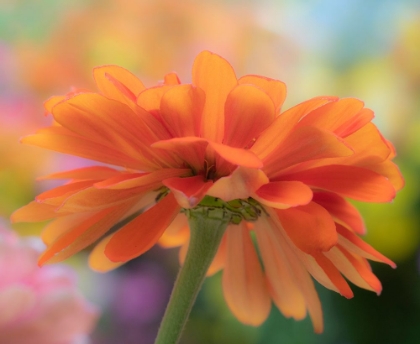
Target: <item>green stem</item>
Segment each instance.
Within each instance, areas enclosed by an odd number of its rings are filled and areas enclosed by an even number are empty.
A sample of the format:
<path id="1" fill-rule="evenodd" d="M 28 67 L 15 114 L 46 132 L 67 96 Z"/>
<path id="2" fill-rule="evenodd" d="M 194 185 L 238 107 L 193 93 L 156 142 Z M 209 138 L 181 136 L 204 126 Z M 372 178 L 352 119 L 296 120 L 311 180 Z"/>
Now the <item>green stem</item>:
<path id="1" fill-rule="evenodd" d="M 188 211 L 190 231 L 191 233 L 189 246 L 185 261 L 179 272 L 163 319 L 156 339 L 155 344 L 176 344 L 180 338 L 184 327 L 188 319 L 191 310 L 201 286 L 205 278 L 208 269 L 216 253 L 226 228 L 230 221 L 230 217 L 226 216 L 225 212 L 215 211 L 211 211 L 207 208 L 197 208 Z"/>

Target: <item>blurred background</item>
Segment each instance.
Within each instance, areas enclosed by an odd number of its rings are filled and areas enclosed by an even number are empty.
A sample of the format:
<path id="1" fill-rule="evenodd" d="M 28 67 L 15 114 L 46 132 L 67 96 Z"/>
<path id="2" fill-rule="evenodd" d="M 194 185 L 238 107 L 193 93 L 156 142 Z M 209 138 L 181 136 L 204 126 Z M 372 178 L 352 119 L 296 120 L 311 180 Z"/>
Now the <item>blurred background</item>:
<path id="1" fill-rule="evenodd" d="M 89 165 L 88 161 L 20 145 L 19 138 L 49 124 L 51 119 L 44 116 L 43 103 L 49 96 L 67 93 L 73 87 L 93 89 L 92 67 L 106 64 L 117 64 L 130 70 L 151 87 L 168 72 L 176 71 L 183 82 L 189 82 L 192 63 L 198 52 L 207 49 L 222 55 L 234 66 L 238 76 L 245 74 L 261 74 L 284 81 L 288 87 L 288 96 L 284 109 L 318 94 L 358 97 L 376 112 L 375 121 L 385 136 L 395 144 L 398 154 L 397 160 L 407 184 L 392 204 L 358 205 L 366 220 L 368 231 L 365 240 L 397 263 L 397 270 L 375 263 L 372 268 L 384 284 L 381 296 L 354 287 L 355 299 L 347 300 L 323 288 L 318 287 L 325 316 L 325 333 L 314 335 L 309 319 L 299 322 L 284 318 L 274 307 L 268 320 L 258 328 L 242 325 L 230 313 L 223 299 L 220 273 L 205 282 L 182 340 L 183 344 L 247 344 L 298 343 L 307 344 L 420 343 L 420 65 L 420 3 L 415 0 L 218 0 L 200 1 L 192 0 L 0 0 L 0 216 L 7 219 L 12 211 L 32 200 L 39 192 L 54 185 L 50 182 L 35 182 L 37 177 L 53 172 Z M 103 313 L 91 341 L 95 344 L 153 343 L 178 267 L 176 250 L 166 250 L 156 247 L 138 259 L 109 274 L 95 274 L 86 268 L 86 255 L 82 253 L 68 262 L 78 270 L 81 287 L 87 298 L 101 308 Z M 38 234 L 44 225 L 14 225 L 22 235 Z"/>

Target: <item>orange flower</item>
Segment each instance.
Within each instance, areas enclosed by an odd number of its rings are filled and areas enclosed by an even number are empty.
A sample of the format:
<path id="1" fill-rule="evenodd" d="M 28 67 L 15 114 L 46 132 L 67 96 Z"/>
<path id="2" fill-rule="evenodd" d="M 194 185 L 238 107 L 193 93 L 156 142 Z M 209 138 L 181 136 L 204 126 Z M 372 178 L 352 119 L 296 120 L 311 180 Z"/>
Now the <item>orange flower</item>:
<path id="1" fill-rule="evenodd" d="M 237 79 L 230 64 L 215 54 L 203 51 L 194 62 L 191 84 L 181 84 L 175 73 L 165 76 L 164 83 L 148 89 L 134 76 L 120 67 L 108 66 L 96 68 L 93 73 L 100 92 L 79 94 L 53 98 L 46 104 L 57 123 L 23 139 L 23 142 L 121 167 L 97 166 L 52 174 L 45 179 L 70 179 L 69 183 L 38 195 L 34 201 L 13 214 L 13 221 L 40 221 L 53 219 L 41 234 L 48 247 L 39 260 L 40 264 L 63 260 L 98 240 L 114 227 L 119 229 L 101 239 L 90 255 L 90 265 L 99 272 L 112 269 L 142 254 L 158 242 L 167 247 L 181 245 L 181 260 L 187 248 L 189 232 L 184 209 L 207 205 L 224 208 L 236 215 L 227 230 L 208 274 L 223 269 L 223 288 L 227 303 L 239 320 L 247 324 L 258 325 L 267 318 L 272 300 L 285 316 L 302 320 L 308 311 L 317 333 L 323 330 L 321 307 L 311 276 L 328 288 L 350 298 L 353 294 L 343 275 L 357 286 L 380 293 L 382 285 L 371 271 L 367 259 L 396 265 L 357 237 L 365 231 L 362 217 L 346 198 L 369 202 L 389 202 L 403 185 L 402 177 L 392 159 L 395 155 L 392 145 L 384 139 L 371 121 L 374 115 L 360 100 L 318 96 L 280 113 L 287 89 L 282 82 L 259 76 L 249 75 Z M 261 254 L 262 267 L 254 244 Z"/>

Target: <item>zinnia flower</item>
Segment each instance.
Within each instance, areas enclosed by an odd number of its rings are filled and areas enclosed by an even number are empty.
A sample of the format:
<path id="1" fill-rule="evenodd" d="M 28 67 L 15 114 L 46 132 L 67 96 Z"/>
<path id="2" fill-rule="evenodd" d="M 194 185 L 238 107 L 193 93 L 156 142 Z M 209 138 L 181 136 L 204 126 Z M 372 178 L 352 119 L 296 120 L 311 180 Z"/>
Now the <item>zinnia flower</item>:
<path id="1" fill-rule="evenodd" d="M 36 238 L 29 238 L 21 239 L 14 233 L 0 225 L 0 304 L 1 308 L 0 323 L 0 343 L 27 344 L 33 343 L 54 344 L 78 344 L 87 343 L 87 334 L 92 331 L 98 316 L 96 308 L 84 299 L 77 290 L 74 271 L 67 267 L 58 265 L 50 266 L 40 269 L 37 265 L 37 259 L 43 247 L 42 242 Z"/>
<path id="2" fill-rule="evenodd" d="M 403 185 L 402 178 L 393 160 L 395 150 L 371 122 L 373 114 L 360 100 L 318 96 L 281 113 L 281 107 L 286 95 L 286 87 L 282 82 L 255 75 L 247 75 L 238 79 L 229 63 L 215 54 L 202 51 L 194 62 L 191 84 L 182 84 L 174 73 L 166 75 L 163 84 L 148 89 L 129 72 L 117 66 L 104 66 L 93 70 L 99 93 L 84 93 L 50 99 L 45 105 L 54 118 L 55 124 L 23 139 L 23 142 L 120 167 L 96 166 L 48 175 L 48 179 L 69 179 L 69 183 L 38 195 L 35 201 L 15 212 L 14 221 L 41 221 L 53 219 L 41 235 L 48 247 L 39 260 L 40 264 L 63 260 L 102 238 L 90 255 L 90 264 L 95 270 L 106 271 L 137 257 L 159 242 L 166 247 L 181 245 L 181 260 L 188 245 L 187 209 L 198 207 L 220 208 L 231 213 L 232 218 L 208 274 L 223 269 L 223 290 L 228 305 L 239 320 L 249 325 L 258 325 L 268 317 L 272 301 L 287 318 L 302 319 L 309 313 L 316 332 L 321 332 L 323 327 L 321 306 L 311 276 L 325 286 L 348 298 L 354 296 L 344 276 L 357 286 L 380 293 L 382 285 L 372 272 L 367 259 L 396 265 L 359 238 L 365 231 L 362 218 L 347 198 L 369 202 L 389 202 Z M 117 230 L 103 237 L 113 227 Z"/>

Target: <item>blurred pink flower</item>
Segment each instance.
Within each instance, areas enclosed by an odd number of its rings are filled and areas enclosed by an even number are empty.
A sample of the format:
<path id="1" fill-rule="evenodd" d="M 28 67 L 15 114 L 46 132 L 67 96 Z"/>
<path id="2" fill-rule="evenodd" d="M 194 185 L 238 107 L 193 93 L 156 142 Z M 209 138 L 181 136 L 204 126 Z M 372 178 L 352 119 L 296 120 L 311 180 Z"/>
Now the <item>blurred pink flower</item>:
<path id="1" fill-rule="evenodd" d="M 85 300 L 76 289 L 76 277 L 73 270 L 63 265 L 47 266 L 40 269 L 37 265 L 37 259 L 40 252 L 43 248 L 41 242 L 34 238 L 20 238 L 0 224 L 0 344 L 80 344 L 88 342 L 86 335 L 92 331 L 98 316 L 96 308 Z"/>

